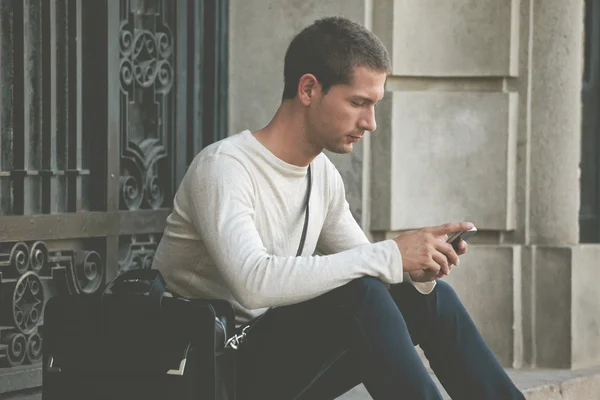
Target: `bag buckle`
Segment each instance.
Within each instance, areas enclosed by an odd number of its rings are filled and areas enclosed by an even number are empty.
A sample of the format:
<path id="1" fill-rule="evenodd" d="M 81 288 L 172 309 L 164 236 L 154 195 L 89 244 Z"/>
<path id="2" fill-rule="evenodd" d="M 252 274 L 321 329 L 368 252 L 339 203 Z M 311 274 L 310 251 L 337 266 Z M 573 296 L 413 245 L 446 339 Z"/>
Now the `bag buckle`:
<path id="1" fill-rule="evenodd" d="M 53 356 L 49 356 L 47 366 L 47 371 L 50 372 L 61 372 L 61 368 L 56 366 L 55 365 L 54 363 L 55 361 Z"/>
<path id="2" fill-rule="evenodd" d="M 167 374 L 170 375 L 183 376 L 184 374 L 187 361 L 187 358 L 183 358 L 180 362 L 179 368 L 177 369 L 171 369 L 167 371 Z"/>
<path id="3" fill-rule="evenodd" d="M 235 350 L 237 350 L 241 344 L 245 341 L 247 334 L 247 332 L 251 325 L 247 325 L 242 329 L 241 333 L 233 335 L 231 338 L 226 341 L 225 348 L 231 348 Z"/>

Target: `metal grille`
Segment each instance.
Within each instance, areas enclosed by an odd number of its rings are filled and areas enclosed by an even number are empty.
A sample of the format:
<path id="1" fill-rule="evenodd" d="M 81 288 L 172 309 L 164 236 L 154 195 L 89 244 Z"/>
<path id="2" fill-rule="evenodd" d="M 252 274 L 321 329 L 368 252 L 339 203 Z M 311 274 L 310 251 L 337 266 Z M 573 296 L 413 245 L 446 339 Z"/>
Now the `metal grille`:
<path id="1" fill-rule="evenodd" d="M 81 34 L 81 16 L 75 2 L 54 2 L 35 0 L 25 0 L 21 3 L 4 0 L 2 4 L 1 82 L 2 100 L 1 116 L 2 120 L 0 163 L 0 215 L 25 215 L 73 212 L 89 209 L 89 196 L 84 188 L 89 182 L 90 171 L 89 142 L 82 134 L 81 107 L 81 76 L 77 73 L 81 55 L 81 43 L 75 39 Z"/>
<path id="2" fill-rule="evenodd" d="M 173 64 L 174 40 L 171 28 L 175 25 L 174 20 L 173 9 L 166 8 L 164 2 L 142 2 L 134 14 L 129 0 L 122 3 L 120 15 L 120 109 L 122 144 L 121 157 L 121 194 L 120 209 L 135 210 L 142 208 L 156 209 L 162 207 L 165 200 L 172 197 L 171 188 L 167 188 L 173 170 L 167 144 L 169 133 L 174 131 L 175 126 L 174 122 L 175 100 L 173 88 L 174 74 Z"/>
<path id="3" fill-rule="evenodd" d="M 40 358 L 43 339 L 43 311 L 47 300 L 58 294 L 91 294 L 100 292 L 108 280 L 129 269 L 149 267 L 169 214 L 173 196 L 193 156 L 206 145 L 226 136 L 227 54 L 227 0 L 137 0 L 103 1 L 65 0 L 0 0 L 0 211 L 0 393 L 28 394 L 41 384 Z"/>
<path id="4" fill-rule="evenodd" d="M 598 156 L 600 148 L 600 119 L 597 111 L 600 100 L 600 53 L 597 48 L 600 41 L 600 7 L 597 0 L 585 0 L 585 22 L 584 41 L 585 45 L 583 82 L 582 89 L 582 136 L 581 159 L 581 203 L 579 219 L 580 231 L 580 243 L 600 243 L 600 157 Z"/>

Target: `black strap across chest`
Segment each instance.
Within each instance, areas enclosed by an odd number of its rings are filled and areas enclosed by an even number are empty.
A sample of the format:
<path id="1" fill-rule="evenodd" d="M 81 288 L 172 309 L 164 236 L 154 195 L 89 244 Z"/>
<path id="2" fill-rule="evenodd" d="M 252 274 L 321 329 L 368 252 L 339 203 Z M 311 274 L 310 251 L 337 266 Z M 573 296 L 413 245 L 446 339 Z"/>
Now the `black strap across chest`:
<path id="1" fill-rule="evenodd" d="M 305 213 L 305 217 L 302 234 L 297 252 L 297 256 L 301 256 L 304 248 L 309 220 L 309 204 L 311 195 L 312 187 L 312 182 L 311 165 L 309 164 L 307 173 L 308 177 L 308 186 L 306 198 Z"/>

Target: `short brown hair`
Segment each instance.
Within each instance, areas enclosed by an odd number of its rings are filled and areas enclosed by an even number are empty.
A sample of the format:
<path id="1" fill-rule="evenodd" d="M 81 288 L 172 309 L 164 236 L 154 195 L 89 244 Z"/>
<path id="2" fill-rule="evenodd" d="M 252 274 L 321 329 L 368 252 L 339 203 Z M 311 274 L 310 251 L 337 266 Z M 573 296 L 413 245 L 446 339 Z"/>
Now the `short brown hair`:
<path id="1" fill-rule="evenodd" d="M 297 95 L 297 86 L 300 79 L 304 74 L 313 74 L 321 84 L 325 93 L 332 85 L 350 83 L 354 69 L 358 67 L 364 67 L 377 71 L 389 73 L 391 69 L 391 63 L 388 51 L 378 37 L 362 25 L 343 17 L 327 17 L 316 21 L 296 35 L 290 44 L 286 52 L 284 66 L 284 84 L 283 99 L 291 99 Z"/>

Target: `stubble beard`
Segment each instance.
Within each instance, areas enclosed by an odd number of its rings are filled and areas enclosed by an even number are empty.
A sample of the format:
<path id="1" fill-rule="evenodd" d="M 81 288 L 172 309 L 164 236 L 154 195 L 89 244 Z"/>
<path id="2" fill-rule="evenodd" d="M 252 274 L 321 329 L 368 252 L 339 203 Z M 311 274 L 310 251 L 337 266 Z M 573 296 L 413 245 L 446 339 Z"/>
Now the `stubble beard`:
<path id="1" fill-rule="evenodd" d="M 351 143 L 343 143 L 342 140 L 346 140 L 344 139 L 348 136 L 344 136 L 338 143 L 333 144 L 329 146 L 325 147 L 328 151 L 338 154 L 347 154 L 352 152 L 353 148 L 353 144 Z"/>
<path id="2" fill-rule="evenodd" d="M 316 151 L 320 152 L 324 149 L 335 154 L 346 154 L 352 152 L 353 148 L 353 143 L 347 142 L 348 137 L 351 133 L 346 134 L 341 137 L 334 138 L 325 131 L 321 131 L 317 126 L 309 122 L 306 126 L 304 134 L 307 145 L 313 147 Z"/>

